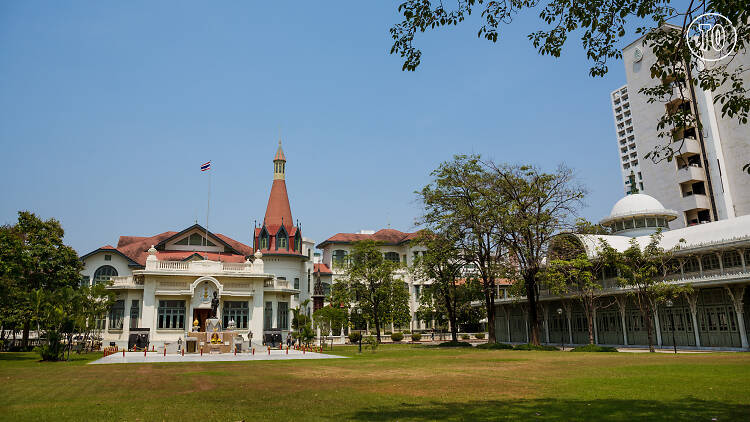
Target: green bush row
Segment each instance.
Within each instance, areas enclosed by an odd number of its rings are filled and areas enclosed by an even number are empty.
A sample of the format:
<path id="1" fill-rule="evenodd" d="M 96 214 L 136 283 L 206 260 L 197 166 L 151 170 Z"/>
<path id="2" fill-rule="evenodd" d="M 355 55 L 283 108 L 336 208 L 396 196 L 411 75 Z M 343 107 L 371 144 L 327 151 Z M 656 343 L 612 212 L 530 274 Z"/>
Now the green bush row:
<path id="1" fill-rule="evenodd" d="M 619 352 L 615 347 L 601 346 L 592 344 L 588 344 L 588 345 L 577 347 L 571 350 L 573 352 Z"/>

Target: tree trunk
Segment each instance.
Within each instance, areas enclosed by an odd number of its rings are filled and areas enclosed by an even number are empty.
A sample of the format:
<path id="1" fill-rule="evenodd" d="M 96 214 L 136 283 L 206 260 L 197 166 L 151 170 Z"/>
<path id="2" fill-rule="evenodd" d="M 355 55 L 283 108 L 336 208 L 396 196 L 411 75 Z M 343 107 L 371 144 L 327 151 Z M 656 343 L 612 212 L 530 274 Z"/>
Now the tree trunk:
<path id="1" fill-rule="evenodd" d="M 28 346 L 30 323 L 27 319 L 24 323 L 23 327 L 22 336 L 22 349 L 24 349 L 25 350 Z M 37 331 L 37 338 L 39 341 L 39 331 Z"/>
<path id="2" fill-rule="evenodd" d="M 651 316 L 651 310 L 649 306 L 644 303 L 641 307 L 641 313 L 643 317 L 646 324 L 649 352 L 654 353 L 655 351 L 653 339 L 653 326 Z"/>
<path id="3" fill-rule="evenodd" d="M 535 345 L 540 345 L 539 336 L 538 313 L 535 286 L 535 274 L 526 274 L 524 277 L 525 286 L 529 308 L 527 313 L 528 317 L 530 335 L 529 342 Z"/>
<path id="4" fill-rule="evenodd" d="M 593 312 L 594 314 L 593 306 L 593 302 L 589 301 L 585 301 L 584 306 L 586 310 L 586 315 L 588 327 L 589 344 L 594 344 L 593 321 Z"/>
<path id="5" fill-rule="evenodd" d="M 495 323 L 494 318 L 495 314 L 494 297 L 492 290 L 485 287 L 484 289 L 485 303 L 486 310 L 488 322 L 488 343 L 495 343 L 497 342 L 495 334 Z"/>
<path id="6" fill-rule="evenodd" d="M 444 296 L 446 304 L 446 309 L 448 313 L 448 317 L 450 322 L 451 338 L 452 342 L 457 342 L 458 340 L 457 334 L 458 330 L 457 323 L 456 310 L 450 298 L 450 295 Z"/>

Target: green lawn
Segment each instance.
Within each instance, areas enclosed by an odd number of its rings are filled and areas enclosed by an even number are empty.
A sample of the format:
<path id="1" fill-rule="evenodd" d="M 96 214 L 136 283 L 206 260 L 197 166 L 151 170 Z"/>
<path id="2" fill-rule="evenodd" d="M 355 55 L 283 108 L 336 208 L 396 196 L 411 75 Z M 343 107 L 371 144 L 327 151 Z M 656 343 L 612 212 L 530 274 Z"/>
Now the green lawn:
<path id="1" fill-rule="evenodd" d="M 141 420 L 193 421 L 308 420 L 528 420 L 532 421 L 581 420 L 621 421 L 646 420 L 688 421 L 727 421 L 750 420 L 750 354 L 742 353 L 666 355 L 662 354 L 534 352 L 495 350 L 450 350 L 396 344 L 358 355 L 355 348 L 339 347 L 335 352 L 352 358 L 331 360 L 105 365 L 84 365 L 99 356 L 79 356 L 73 362 L 43 363 L 33 354 L 0 353 L 0 374 L 3 395 L 0 419 L 13 421 L 80 420 L 134 421 Z"/>

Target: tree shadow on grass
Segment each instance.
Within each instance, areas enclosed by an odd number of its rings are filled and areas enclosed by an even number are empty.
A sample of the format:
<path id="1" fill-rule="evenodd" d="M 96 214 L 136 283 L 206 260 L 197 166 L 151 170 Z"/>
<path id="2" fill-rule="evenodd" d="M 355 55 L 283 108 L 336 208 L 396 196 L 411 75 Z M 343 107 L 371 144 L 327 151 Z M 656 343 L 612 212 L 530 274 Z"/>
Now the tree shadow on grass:
<path id="1" fill-rule="evenodd" d="M 658 421 L 727 421 L 750 420 L 750 405 L 740 405 L 694 399 L 688 399 L 672 401 L 603 399 L 604 400 L 572 400 L 534 399 L 530 400 L 493 400 L 452 403 L 398 404 L 366 408 L 340 417 L 348 419 L 376 421 L 397 420 L 425 421 L 430 420 L 460 420 L 483 421 L 512 420 L 550 421 L 630 421 L 639 420 Z"/>
<path id="2" fill-rule="evenodd" d="M 12 361 L 16 362 L 21 361 L 25 361 L 32 362 L 40 360 L 39 354 L 28 352 L 0 352 L 0 361 Z"/>

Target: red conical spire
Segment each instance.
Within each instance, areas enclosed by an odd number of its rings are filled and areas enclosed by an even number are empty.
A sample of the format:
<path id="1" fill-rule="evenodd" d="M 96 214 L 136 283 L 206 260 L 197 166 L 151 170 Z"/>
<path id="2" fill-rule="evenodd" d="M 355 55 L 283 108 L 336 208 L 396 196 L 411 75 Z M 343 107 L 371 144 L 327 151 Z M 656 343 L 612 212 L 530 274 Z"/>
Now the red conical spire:
<path id="1" fill-rule="evenodd" d="M 281 145 L 281 140 L 279 140 L 279 146 L 274 159 L 274 178 L 269 198 L 265 215 L 265 224 L 273 236 L 280 225 L 284 225 L 288 234 L 293 225 L 293 221 L 287 192 L 285 182 L 285 164 L 286 160 Z"/>

